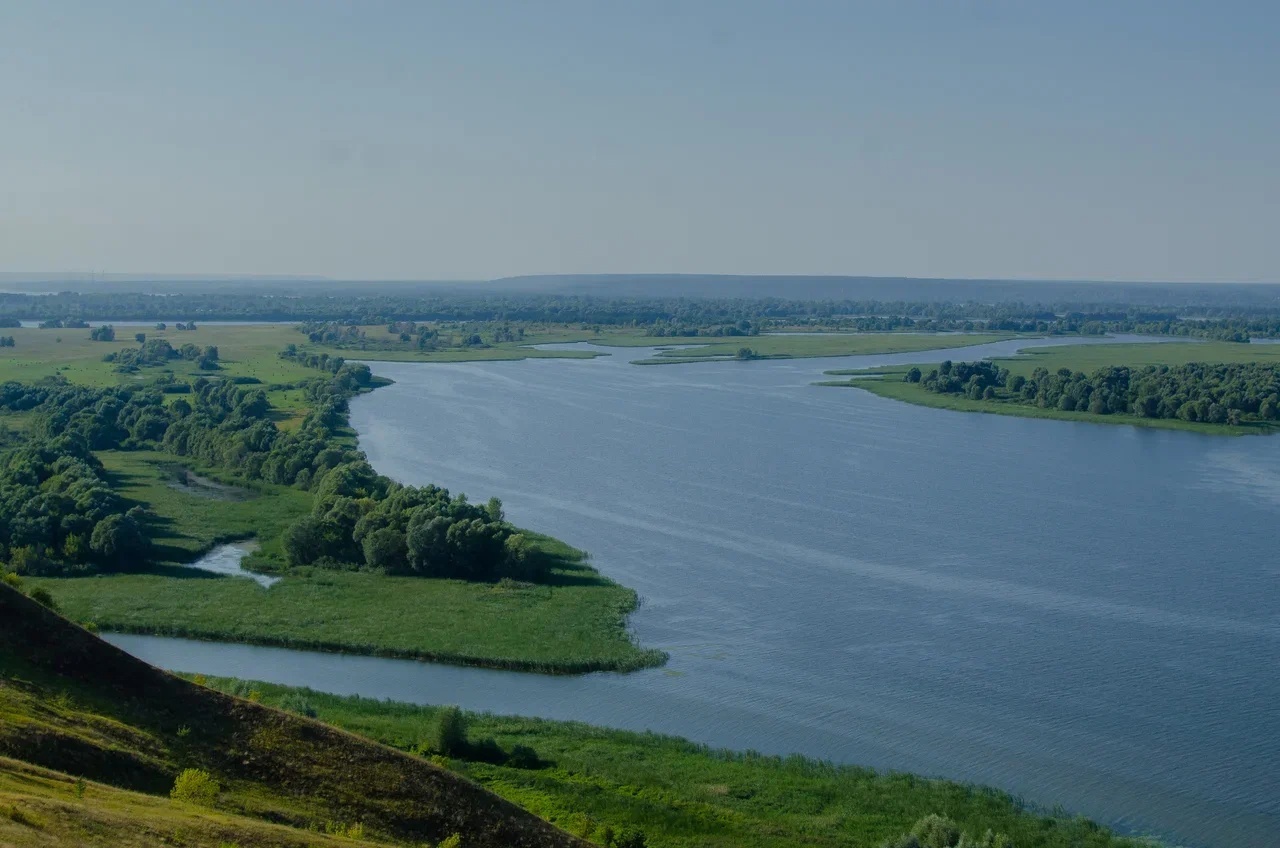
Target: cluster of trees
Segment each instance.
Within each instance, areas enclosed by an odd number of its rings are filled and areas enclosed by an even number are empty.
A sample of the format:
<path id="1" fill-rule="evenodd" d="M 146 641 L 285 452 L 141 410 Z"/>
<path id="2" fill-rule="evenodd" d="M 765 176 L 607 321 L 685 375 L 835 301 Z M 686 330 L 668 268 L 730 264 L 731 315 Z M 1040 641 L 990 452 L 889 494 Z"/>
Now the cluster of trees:
<path id="1" fill-rule="evenodd" d="M 341 440 L 349 398 L 372 382 L 368 366 L 323 358 L 332 377 L 303 383 L 311 410 L 295 430 L 282 432 L 272 420 L 270 405 L 263 389 L 201 377 L 192 382 L 190 393 L 166 406 L 161 387 L 85 388 L 54 380 L 30 386 L 12 382 L 0 386 L 0 408 L 36 411 L 30 429 L 38 445 L 57 446 L 44 460 L 66 455 L 68 464 L 47 473 L 32 471 L 28 448 L 9 455 L 8 462 L 23 473 L 0 481 L 15 500 L 4 503 L 3 514 L 17 522 L 11 547 L 30 548 L 65 570 L 91 562 L 108 567 L 142 556 L 145 542 L 137 516 L 123 512 L 119 501 L 96 473 L 92 450 L 155 448 L 234 470 L 248 478 L 307 488 L 315 493 L 314 511 L 289 528 L 283 542 L 290 564 L 371 570 L 390 574 L 480 580 L 509 578 L 526 581 L 543 579 L 549 565 L 527 538 L 506 522 L 498 500 L 479 506 L 437 487 L 402 486 L 374 471 L 362 453 Z M 21 523 L 32 510 L 54 522 L 36 532 Z M 40 488 L 40 499 L 22 481 Z"/>
<path id="2" fill-rule="evenodd" d="M 645 335 L 659 338 L 672 337 L 733 337 L 759 335 L 759 328 L 747 319 L 743 319 L 735 324 L 709 326 L 683 325 L 671 322 L 656 322 L 645 329 Z"/>
<path id="3" fill-rule="evenodd" d="M 37 439 L 4 455 L 0 462 L 0 553 L 16 573 L 36 575 L 79 573 L 95 570 L 120 570 L 147 560 L 150 548 L 144 531 L 145 517 L 140 507 L 129 508 L 106 482 L 102 466 L 81 438 L 69 434 L 53 439 Z"/>
<path id="4" fill-rule="evenodd" d="M 82 329 L 89 328 L 89 324 L 85 320 L 78 318 L 67 318 L 65 319 L 53 318 L 40 321 L 38 329 Z"/>
<path id="5" fill-rule="evenodd" d="M 392 338 L 372 338 L 357 324 L 338 321 L 304 323 L 298 328 L 310 341 L 344 349 L 365 350 L 400 350 L 408 346 L 424 352 L 457 346 L 470 347 L 487 346 L 482 336 L 472 328 L 462 328 L 460 336 L 445 336 L 427 324 L 414 321 L 395 321 L 387 323 L 387 331 Z M 493 342 L 521 340 L 525 332 L 523 328 L 512 329 L 509 325 L 504 325 L 492 331 Z"/>
<path id="6" fill-rule="evenodd" d="M 371 384 L 372 375 L 368 366 L 361 363 L 347 363 L 342 356 L 331 356 L 327 353 L 314 354 L 299 350 L 296 344 L 290 343 L 278 354 L 279 358 L 307 367 L 327 372 L 336 375 L 340 372 L 350 376 L 360 388 L 366 388 Z"/>
<path id="7" fill-rule="evenodd" d="M 0 336 L 0 347 L 15 347 L 16 344 L 14 336 Z"/>
<path id="8" fill-rule="evenodd" d="M 218 370 L 219 352 L 216 346 L 206 346 L 202 348 L 189 342 L 176 349 L 165 339 L 147 339 L 145 334 L 139 333 L 134 337 L 139 343 L 139 348 L 130 348 L 106 354 L 102 360 L 116 363 L 116 370 L 124 372 L 133 372 L 143 367 L 163 366 L 174 360 L 183 360 L 195 362 L 200 369 L 211 371 Z"/>
<path id="9" fill-rule="evenodd" d="M 1259 363 L 1223 364 L 1192 363 L 1178 366 L 1155 365 L 1134 369 L 1122 365 L 1103 368 L 1090 374 L 1065 368 L 1052 372 L 1042 367 L 1034 370 L 1029 378 L 988 362 L 954 363 L 948 362 L 924 375 L 914 367 L 904 377 L 909 382 L 918 382 L 927 390 L 943 393 L 962 394 L 971 399 L 1000 400 L 1066 411 L 1085 411 L 1095 414 L 1132 414 L 1140 417 L 1235 425 L 1253 421 L 1280 421 L 1280 365 Z"/>
<path id="10" fill-rule="evenodd" d="M 438 331 L 426 324 L 413 321 L 395 321 L 387 324 L 387 332 L 397 337 L 401 343 L 414 343 L 421 350 L 428 350 L 435 349 L 439 335 Z M 521 326 L 514 334 L 509 327 L 505 327 L 505 334 L 513 338 L 494 339 L 500 341 L 512 341 L 517 337 L 522 339 L 525 331 Z"/>
<path id="11" fill-rule="evenodd" d="M 102 325 L 91 330 L 90 338 L 95 341 L 111 342 L 115 340 L 115 333 L 114 328 L 110 325 Z"/>
<path id="12" fill-rule="evenodd" d="M 270 406 L 263 390 L 201 377 L 192 382 L 190 394 L 166 406 L 162 387 L 79 388 L 57 378 L 30 385 L 10 381 L 0 386 L 0 409 L 35 412 L 28 428 L 29 444 L 7 455 L 4 461 L 16 468 L 30 466 L 29 451 L 41 451 L 84 460 L 92 473 L 100 470 L 90 451 L 109 449 L 162 449 L 236 471 L 252 479 L 317 488 L 329 471 L 341 465 L 364 460 L 363 454 L 337 440 L 344 423 L 347 399 L 368 379 L 365 366 L 350 366 L 329 378 L 311 381 L 304 386 L 313 408 L 296 432 L 282 433 L 270 418 Z M 25 476 L 0 479 L 6 499 L 0 513 L 7 521 L 24 515 L 20 505 L 29 501 L 57 527 L 39 536 L 19 535 L 8 547 L 31 548 L 41 557 L 39 569 L 67 570 L 88 563 L 114 567 L 143 558 L 132 531 L 143 532 L 138 514 L 126 513 L 118 500 L 100 500 L 115 517 L 96 538 L 98 519 L 106 517 L 85 505 L 78 495 L 88 485 L 63 473 L 42 474 L 26 471 Z M 25 480 L 38 482 L 48 497 L 38 500 L 18 484 Z M 111 492 L 99 476 L 97 494 Z M 80 519 L 95 518 L 95 524 L 86 530 Z"/>
<path id="13" fill-rule="evenodd" d="M 294 523 L 285 533 L 284 546 L 289 563 L 375 571 L 395 575 L 450 578 L 479 581 L 506 578 L 532 582 L 546 577 L 547 560 L 536 552 L 527 539 L 504 520 L 500 502 L 494 499 L 484 506 L 470 504 L 463 494 L 452 498 L 447 490 L 432 486 L 402 486 L 378 474 L 362 459 L 333 468 L 317 489 L 313 513 Z"/>

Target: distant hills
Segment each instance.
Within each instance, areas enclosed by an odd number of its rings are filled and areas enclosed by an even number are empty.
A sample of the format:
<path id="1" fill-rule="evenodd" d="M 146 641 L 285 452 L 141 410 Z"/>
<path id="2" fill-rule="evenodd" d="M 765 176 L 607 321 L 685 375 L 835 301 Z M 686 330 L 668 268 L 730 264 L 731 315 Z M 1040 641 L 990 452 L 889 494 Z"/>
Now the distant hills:
<path id="1" fill-rule="evenodd" d="M 515 276 L 488 280 L 347 280 L 301 276 L 250 276 L 47 273 L 0 272 L 0 289 L 34 294 L 61 291 L 101 292 L 186 293 L 235 292 L 281 296 L 346 295 L 438 296 L 452 294 L 546 295 L 641 298 L 773 298 L 799 300 L 846 300 L 1119 304 L 1134 306 L 1200 306 L 1220 304 L 1242 307 L 1274 307 L 1280 304 L 1280 283 L 1195 283 L 913 278 L 907 277 L 662 274 L 596 274 Z"/>

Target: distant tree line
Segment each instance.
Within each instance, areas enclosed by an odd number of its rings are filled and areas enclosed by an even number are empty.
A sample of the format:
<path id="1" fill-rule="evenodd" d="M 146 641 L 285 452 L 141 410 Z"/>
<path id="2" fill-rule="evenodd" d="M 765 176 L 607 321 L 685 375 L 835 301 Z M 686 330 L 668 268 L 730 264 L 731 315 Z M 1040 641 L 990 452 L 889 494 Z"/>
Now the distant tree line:
<path id="1" fill-rule="evenodd" d="M 83 327 L 85 319 L 162 321 L 178 312 L 203 320 L 253 320 L 355 326 L 386 325 L 394 336 L 409 335 L 416 344 L 429 344 L 433 336 L 419 327 L 423 322 L 477 323 L 510 327 L 496 341 L 518 340 L 519 325 L 530 322 L 635 328 L 656 337 L 748 335 L 785 327 L 866 331 L 967 331 L 980 330 L 1083 335 L 1117 332 L 1176 335 L 1242 341 L 1252 337 L 1280 337 L 1280 306 L 1241 304 L 1119 308 L 1113 303 L 1040 303 L 959 301 L 817 300 L 717 297 L 614 297 L 556 294 L 472 294 L 457 292 L 420 295 L 368 294 L 316 294 L 287 297 L 228 291 L 217 293 L 139 294 L 119 293 L 0 294 L 0 320 L 41 320 L 46 327 Z M 195 330 L 195 320 L 176 325 L 181 330 Z M 322 340 L 355 343 L 355 337 Z"/>
<path id="2" fill-rule="evenodd" d="M 953 363 L 949 361 L 925 374 L 913 366 L 904 377 L 905 381 L 920 383 L 925 390 L 947 394 L 961 394 L 973 400 L 1000 401 L 1066 411 L 1085 411 L 1097 415 L 1130 414 L 1146 418 L 1178 419 L 1191 422 L 1238 425 L 1251 421 L 1280 421 L 1280 365 L 1256 363 L 1224 364 L 1192 363 L 1178 366 L 1154 365 L 1136 369 L 1123 366 L 1101 368 L 1091 374 L 1064 368 L 1051 372 L 1040 366 L 1028 378 L 988 361 Z"/>

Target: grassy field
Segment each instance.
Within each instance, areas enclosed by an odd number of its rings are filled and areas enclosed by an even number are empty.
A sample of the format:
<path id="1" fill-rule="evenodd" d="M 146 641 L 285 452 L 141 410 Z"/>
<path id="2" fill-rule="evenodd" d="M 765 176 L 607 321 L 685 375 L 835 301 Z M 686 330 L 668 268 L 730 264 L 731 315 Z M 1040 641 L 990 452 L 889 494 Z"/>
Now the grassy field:
<path id="1" fill-rule="evenodd" d="M 280 537 L 287 525 L 311 511 L 311 494 L 295 488 L 259 482 L 245 483 L 214 471 L 193 466 L 189 459 L 151 451 L 106 451 L 98 454 L 107 470 L 112 487 L 130 501 L 147 506 L 153 515 L 151 535 L 158 548 L 157 560 L 162 563 L 188 563 L 217 544 L 240 539 L 257 538 L 261 544 L 258 555 L 281 562 Z M 200 477 L 222 485 L 210 486 L 180 482 L 185 478 L 182 471 L 196 468 Z"/>
<path id="2" fill-rule="evenodd" d="M 1026 810 L 1004 793 L 950 782 L 829 764 L 797 757 L 781 758 L 713 750 L 678 738 L 616 731 L 574 723 L 471 713 L 468 723 L 471 742 L 492 738 L 506 751 L 519 744 L 534 749 L 544 767 L 532 770 L 461 759 L 439 761 L 571 833 L 597 839 L 604 823 L 642 828 L 653 848 L 692 848 L 698 846 L 733 848 L 790 848 L 794 846 L 876 846 L 907 831 L 920 817 L 945 813 L 971 835 L 980 837 L 989 829 L 1009 835 L 1018 848 L 1114 848 L 1131 844 L 1082 819 L 1046 817 Z M 216 679 L 207 683 L 225 691 L 257 691 L 264 703 L 312 711 L 323 721 L 403 750 L 417 750 L 432 737 L 440 708 L 325 694 L 268 684 Z"/>
<path id="3" fill-rule="evenodd" d="M 182 846 L 189 848 L 288 848 L 298 846 L 435 845 L 456 833 L 468 848 L 586 848 L 578 841 L 525 811 L 424 760 L 287 713 L 211 691 L 151 668 L 61 619 L 9 587 L 0 589 L 0 738 L 0 845 L 22 848 Z M 186 768 L 203 769 L 216 783 L 209 797 L 197 801 L 169 798 L 176 777 Z"/>
<path id="4" fill-rule="evenodd" d="M 825 382 L 821 385 L 859 388 L 881 396 L 925 406 L 969 412 L 1180 430 L 1219 435 L 1243 435 L 1273 433 L 1280 427 L 1268 422 L 1247 422 L 1238 426 L 1141 417 L 1134 415 L 1098 415 L 1083 411 L 1063 411 L 1004 401 L 971 400 L 964 397 L 927 391 L 918 384 L 905 383 L 902 378 L 913 365 L 905 364 L 866 370 L 832 370 L 825 373 L 832 376 L 852 376 L 850 380 Z M 1108 366 L 1181 365 L 1194 362 L 1219 363 L 1280 362 L 1280 345 L 1260 345 L 1219 342 L 1175 343 L 1076 345 L 1028 350 L 1015 357 L 993 359 L 1014 373 L 1029 377 L 1035 368 L 1042 367 L 1052 372 L 1062 368 L 1089 373 Z M 926 373 L 937 366 L 936 362 L 914 364 Z"/>
<path id="5" fill-rule="evenodd" d="M 803 358 L 896 353 L 977 345 L 1013 338 L 1013 334 L 959 334 L 853 333 L 832 333 L 815 335 L 785 334 L 730 338 L 726 340 L 672 339 L 648 339 L 654 344 L 704 344 L 700 347 L 680 347 L 662 351 L 655 358 L 640 360 L 638 364 L 667 364 L 698 361 L 721 361 L 726 357 L 734 357 L 740 348 L 749 347 L 757 358 Z"/>

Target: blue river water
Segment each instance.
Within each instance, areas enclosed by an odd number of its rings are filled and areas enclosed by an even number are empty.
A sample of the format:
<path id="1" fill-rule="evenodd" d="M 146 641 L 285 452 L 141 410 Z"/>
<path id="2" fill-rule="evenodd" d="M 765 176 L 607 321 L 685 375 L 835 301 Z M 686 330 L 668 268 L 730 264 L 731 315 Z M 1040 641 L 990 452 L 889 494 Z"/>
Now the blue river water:
<path id="1" fill-rule="evenodd" d="M 673 733 L 718 746 L 813 756 L 980 782 L 1181 845 L 1270 847 L 1280 832 L 1280 579 L 1276 529 L 1280 511 L 1280 441 L 930 410 L 852 389 L 815 387 L 824 369 L 1009 354 L 1027 342 L 1005 342 L 952 351 L 851 358 L 634 366 L 649 350 L 612 348 L 600 359 L 444 364 L 375 363 L 396 384 L 354 400 L 351 419 L 374 466 L 405 483 L 436 482 L 480 500 L 500 496 L 511 519 L 592 551 L 595 566 L 643 596 L 632 625 L 639 642 L 671 652 L 667 667 L 635 674 L 562 678 L 169 639 L 115 636 L 112 641 L 163 667 L 260 678 L 336 691 Z"/>

